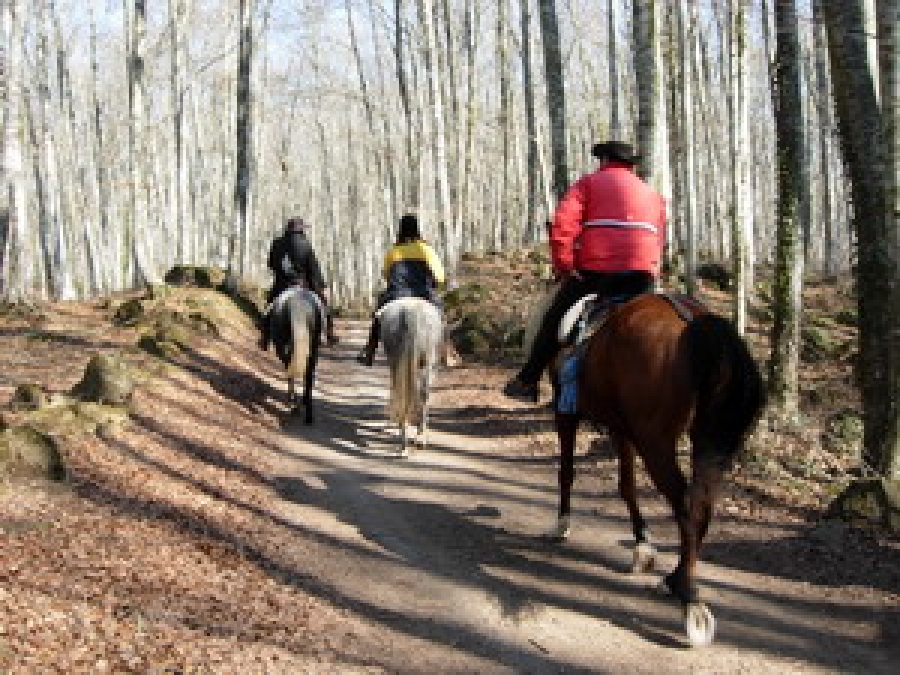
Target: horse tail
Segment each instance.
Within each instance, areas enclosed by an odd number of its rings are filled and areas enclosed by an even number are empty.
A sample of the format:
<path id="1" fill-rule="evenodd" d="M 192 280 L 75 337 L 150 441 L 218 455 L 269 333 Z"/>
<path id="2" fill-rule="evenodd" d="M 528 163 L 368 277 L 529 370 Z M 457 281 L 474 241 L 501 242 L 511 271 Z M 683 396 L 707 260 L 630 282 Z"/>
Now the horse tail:
<path id="1" fill-rule="evenodd" d="M 391 420 L 398 424 L 403 424 L 410 420 L 415 408 L 415 403 L 418 398 L 418 376 L 421 347 L 419 343 L 422 327 L 418 325 L 419 314 L 410 308 L 403 308 L 398 315 L 399 324 L 397 328 L 400 341 L 396 359 L 392 365 L 392 386 L 390 410 Z"/>
<path id="2" fill-rule="evenodd" d="M 691 374 L 696 401 L 691 434 L 696 459 L 719 459 L 723 465 L 728 465 L 740 449 L 746 435 L 758 418 L 765 404 L 764 384 L 759 369 L 746 344 L 729 320 L 710 314 L 705 314 L 691 321 L 686 328 L 686 340 L 691 366 Z"/>
<path id="3" fill-rule="evenodd" d="M 292 348 L 289 362 L 286 369 L 286 373 L 289 378 L 301 380 L 305 378 L 311 347 L 311 331 L 309 325 L 309 319 L 310 315 L 299 296 L 295 295 L 290 300 L 288 315 L 291 332 Z"/>

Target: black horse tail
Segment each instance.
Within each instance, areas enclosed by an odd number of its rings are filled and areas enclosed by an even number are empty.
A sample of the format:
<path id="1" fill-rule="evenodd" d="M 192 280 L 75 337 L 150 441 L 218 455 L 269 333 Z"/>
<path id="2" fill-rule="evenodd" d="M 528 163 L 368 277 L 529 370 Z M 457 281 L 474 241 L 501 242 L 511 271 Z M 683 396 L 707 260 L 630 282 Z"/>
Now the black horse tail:
<path id="1" fill-rule="evenodd" d="M 686 342 L 690 359 L 693 388 L 696 397 L 695 414 L 691 430 L 695 457 L 720 460 L 724 464 L 728 465 L 740 449 L 746 436 L 759 417 L 765 404 L 765 391 L 762 376 L 746 344 L 730 321 L 711 314 L 705 314 L 691 321 L 686 328 Z"/>

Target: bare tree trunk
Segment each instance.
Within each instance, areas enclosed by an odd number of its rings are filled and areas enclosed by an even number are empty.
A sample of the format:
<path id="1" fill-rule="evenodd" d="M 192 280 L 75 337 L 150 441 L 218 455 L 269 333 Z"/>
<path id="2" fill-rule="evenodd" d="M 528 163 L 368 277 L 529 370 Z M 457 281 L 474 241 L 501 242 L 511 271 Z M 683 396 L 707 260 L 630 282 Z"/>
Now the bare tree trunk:
<path id="1" fill-rule="evenodd" d="M 557 10 L 555 0 L 539 0 L 540 18 L 544 52 L 544 65 L 550 126 L 552 165 L 553 163 L 553 190 L 557 199 L 561 198 L 568 188 L 568 177 L 566 135 L 566 105 L 564 72 L 560 45 Z"/>
<path id="2" fill-rule="evenodd" d="M 774 323 L 772 331 L 769 365 L 769 392 L 780 416 L 790 425 L 799 423 L 799 360 L 801 341 L 800 327 L 802 310 L 803 254 L 801 243 L 801 215 L 803 162 L 804 158 L 803 105 L 800 78 L 801 69 L 798 16 L 794 0 L 777 0 L 775 4 L 777 85 L 775 99 L 778 158 L 778 207 L 775 281 L 773 303 Z"/>
<path id="3" fill-rule="evenodd" d="M 733 318 L 739 334 L 744 334 L 747 326 L 747 305 L 753 289 L 749 250 L 752 245 L 752 234 L 747 226 L 745 203 L 745 194 L 747 189 L 744 163 L 747 152 L 746 142 L 747 134 L 747 111 L 744 79 L 745 65 L 745 48 L 747 37 L 745 0 L 730 0 L 728 16 L 728 43 L 729 47 L 728 66 L 729 93 L 728 97 L 729 133 L 731 224 L 731 252 L 734 280 L 733 305 Z"/>
<path id="4" fill-rule="evenodd" d="M 620 104 L 620 78 L 618 72 L 618 24 L 616 8 L 619 4 L 619 0 L 608 0 L 607 5 L 608 48 L 609 88 L 609 139 L 621 140 L 622 130 Z M 634 0 L 635 21 L 639 12 L 638 8 L 645 4 L 642 0 Z M 635 63 L 637 66 L 638 58 L 637 53 L 644 43 L 635 43 Z M 638 87 L 640 91 L 640 76 Z"/>
<path id="5" fill-rule="evenodd" d="M 694 114 L 694 84 L 692 76 L 692 65 L 694 49 L 694 17 L 690 8 L 682 2 L 678 7 L 678 39 L 680 55 L 682 93 L 680 103 L 682 130 L 680 142 L 683 158 L 683 186 L 681 194 L 683 205 L 683 235 L 685 242 L 685 276 L 687 293 L 694 294 L 696 290 L 697 230 L 699 219 L 697 201 Z"/>
<path id="6" fill-rule="evenodd" d="M 883 337 L 888 344 L 882 348 L 884 361 L 881 365 L 887 371 L 883 381 L 883 413 L 876 416 L 880 423 L 875 430 L 877 434 L 867 434 L 867 454 L 881 473 L 891 478 L 900 479 L 900 0 L 880 0 L 878 4 L 878 24 L 881 104 L 881 117 L 883 121 L 885 142 L 884 177 L 886 195 L 884 232 L 886 236 L 882 246 L 887 250 L 888 276 L 886 281 L 889 306 L 894 308 L 887 320 L 890 333 Z"/>
<path id="7" fill-rule="evenodd" d="M 434 156 L 436 214 L 447 228 L 453 221 L 447 166 L 447 156 L 444 102 L 440 82 L 441 74 L 438 70 L 437 55 L 437 35 L 434 22 L 435 13 L 433 0 L 420 0 L 424 21 L 426 66 L 432 109 Z M 447 264 L 450 269 L 455 269 L 458 253 L 459 242 L 449 242 L 445 253 Z"/>
<path id="8" fill-rule="evenodd" d="M 235 225 L 232 235 L 228 259 L 228 272 L 233 277 L 236 261 L 238 272 L 242 275 L 247 272 L 249 238 L 252 216 L 252 190 L 254 157 L 253 140 L 253 102 L 252 79 L 253 39 L 253 13 L 255 0 L 239 0 L 239 31 L 236 100 L 236 167 L 234 195 L 235 215 Z"/>
<path id="9" fill-rule="evenodd" d="M 0 161 L 0 187 L 2 194 L 0 205 L 0 296 L 12 302 L 24 301 L 29 295 L 29 281 L 32 276 L 32 248 L 28 239 L 25 174 L 22 142 L 24 135 L 23 65 L 24 49 L 22 40 L 23 34 L 24 11 L 21 0 L 6 0 L 0 9 L 1 33 L 5 48 L 2 83 L 3 89 L 3 120 L 2 157 Z"/>
<path id="10" fill-rule="evenodd" d="M 128 73 L 129 107 L 129 183 L 131 213 L 127 255 L 131 263 L 129 281 L 132 286 L 139 286 L 152 280 L 152 273 L 146 261 L 143 248 L 146 244 L 146 238 L 151 235 L 148 230 L 148 217 L 150 178 L 146 120 L 145 42 L 146 38 L 146 0 L 133 0 L 133 5 L 127 6 L 126 19 L 129 31 Z"/>
<path id="11" fill-rule="evenodd" d="M 527 187 L 525 219 L 529 242 L 534 241 L 543 236 L 544 228 L 536 222 L 536 214 L 538 182 L 538 145 L 531 57 L 531 21 L 529 0 L 520 0 L 521 59 L 523 92 L 526 123 L 526 157 Z"/>
<path id="12" fill-rule="evenodd" d="M 408 178 L 404 185 L 402 202 L 406 205 L 411 206 L 418 205 L 419 199 L 418 189 L 419 179 L 419 169 L 418 154 L 414 148 L 415 125 L 413 119 L 411 100 L 407 83 L 406 69 L 404 57 L 404 39 L 403 0 L 394 0 L 394 50 L 398 85 L 400 100 L 406 123 L 406 174 Z"/>

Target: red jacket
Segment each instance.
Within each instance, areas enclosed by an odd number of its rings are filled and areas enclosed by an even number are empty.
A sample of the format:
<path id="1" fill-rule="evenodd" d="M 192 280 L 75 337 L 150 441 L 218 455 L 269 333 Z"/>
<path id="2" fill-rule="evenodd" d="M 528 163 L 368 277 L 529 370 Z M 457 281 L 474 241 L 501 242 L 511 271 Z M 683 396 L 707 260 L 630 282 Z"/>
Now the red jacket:
<path id="1" fill-rule="evenodd" d="M 553 264 L 556 271 L 564 273 L 576 270 L 605 272 L 646 271 L 658 276 L 660 268 L 662 249 L 665 242 L 666 210 L 664 198 L 630 170 L 626 164 L 613 162 L 578 180 L 565 194 L 556 209 L 550 236 Z"/>

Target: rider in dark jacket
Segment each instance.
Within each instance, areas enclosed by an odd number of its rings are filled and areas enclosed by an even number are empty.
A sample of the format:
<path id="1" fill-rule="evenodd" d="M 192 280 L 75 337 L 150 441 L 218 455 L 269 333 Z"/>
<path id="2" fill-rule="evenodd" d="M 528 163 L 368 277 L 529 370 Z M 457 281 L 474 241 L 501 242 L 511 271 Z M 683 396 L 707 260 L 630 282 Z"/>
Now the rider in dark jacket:
<path id="1" fill-rule="evenodd" d="M 314 291 L 320 298 L 327 311 L 326 285 L 322 274 L 320 265 L 310 242 L 306 235 L 307 223 L 301 218 L 289 218 L 286 224 L 285 232 L 274 240 L 271 246 L 268 258 L 268 268 L 274 273 L 274 283 L 267 295 L 267 301 L 271 304 L 283 291 L 295 286 L 300 286 Z M 270 316 L 266 314 L 261 323 L 261 332 L 260 347 L 267 350 L 270 339 Z M 328 312 L 326 326 L 327 341 L 330 345 L 338 342 L 330 312 Z"/>

